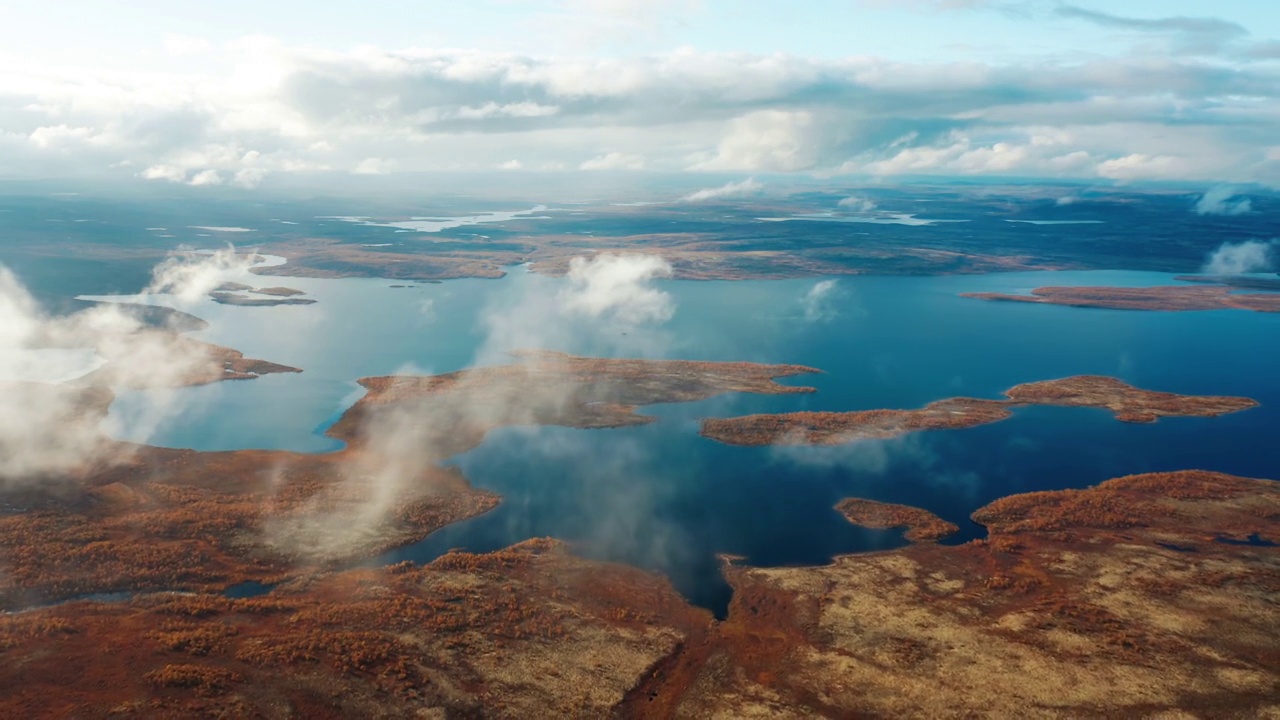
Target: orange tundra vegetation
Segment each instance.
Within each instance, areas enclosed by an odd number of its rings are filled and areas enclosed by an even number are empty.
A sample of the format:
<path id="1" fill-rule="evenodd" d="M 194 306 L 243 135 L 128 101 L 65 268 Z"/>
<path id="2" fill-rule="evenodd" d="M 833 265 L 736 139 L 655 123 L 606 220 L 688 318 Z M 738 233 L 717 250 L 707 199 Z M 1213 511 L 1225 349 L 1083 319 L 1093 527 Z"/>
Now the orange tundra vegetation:
<path id="1" fill-rule="evenodd" d="M 274 583 L 312 566 L 333 566 L 419 540 L 440 527 L 490 510 L 500 499 L 492 493 L 474 490 L 459 472 L 436 464 L 478 445 L 489 430 L 509 424 L 549 423 L 588 428 L 633 425 L 653 420 L 634 411 L 641 404 L 698 400 L 723 392 L 798 393 L 813 389 L 781 385 L 772 378 L 815 371 L 804 366 L 701 362 L 592 359 L 540 352 L 520 354 L 515 364 L 426 377 L 367 378 L 361 381 L 369 390 L 328 432 L 349 444 L 344 450 L 324 456 L 270 451 L 202 452 L 135 446 L 103 440 L 108 461 L 63 478 L 20 479 L 3 491 L 0 501 L 17 511 L 0 513 L 0 610 L 111 591 L 216 590 L 247 580 Z M 422 454 L 420 466 L 411 466 L 391 488 L 377 485 L 383 456 L 403 454 L 408 446 Z M 104 389 L 44 386 L 51 393 L 83 392 L 84 423 L 99 422 L 111 397 Z M 368 520 L 370 498 L 392 494 L 373 521 Z M 354 526 L 362 531 L 350 536 L 337 534 Z"/>
<path id="2" fill-rule="evenodd" d="M 944 520 L 925 510 L 905 505 L 886 503 L 856 498 L 845 498 L 834 507 L 853 524 L 874 529 L 884 529 L 902 527 L 908 528 L 903 536 L 911 542 L 933 542 L 957 532 L 959 528 L 954 524 Z"/>
<path id="3" fill-rule="evenodd" d="M 492 554 L 449 553 L 431 564 L 313 573 L 287 582 L 266 596 L 241 600 L 203 594 L 151 593 L 124 603 L 76 602 L 0 617 L 1 716 L 304 716 L 308 717 L 437 716 L 802 717 L 1134 716 L 1178 712 L 1207 717 L 1257 717 L 1275 713 L 1280 682 L 1280 549 L 1265 543 L 1280 540 L 1280 484 L 1194 470 L 1123 477 L 1083 490 L 1032 493 L 1001 499 L 973 513 L 990 537 L 958 546 L 919 543 L 888 551 L 842 556 L 822 567 L 750 568 L 726 561 L 725 572 L 735 593 L 725 622 L 689 605 L 661 578 L 635 568 L 580 559 L 555 540 L 532 540 Z M 1259 538 L 1254 546 L 1218 542 L 1222 538 Z"/>
<path id="4" fill-rule="evenodd" d="M 1006 391 L 1007 400 L 952 398 L 933 402 L 918 410 L 873 410 L 846 412 L 804 412 L 752 415 L 703 421 L 700 434 L 723 443 L 748 446 L 767 445 L 836 445 L 863 439 L 887 439 L 922 430 L 963 429 L 1000 421 L 1011 416 L 1011 408 L 1033 405 L 1103 408 L 1112 411 L 1119 421 L 1138 423 L 1154 422 L 1161 417 L 1193 416 L 1213 417 L 1257 406 L 1257 402 L 1249 398 L 1183 395 L 1139 389 L 1114 378 L 1099 376 L 1077 376 L 1062 379 L 1022 384 Z"/>

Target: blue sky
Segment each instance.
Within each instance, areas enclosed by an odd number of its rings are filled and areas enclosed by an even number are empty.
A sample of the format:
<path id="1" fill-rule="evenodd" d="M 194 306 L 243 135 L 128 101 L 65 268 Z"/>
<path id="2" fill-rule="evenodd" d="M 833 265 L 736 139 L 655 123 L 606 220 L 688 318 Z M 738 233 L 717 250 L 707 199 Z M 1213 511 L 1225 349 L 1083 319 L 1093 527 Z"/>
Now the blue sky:
<path id="1" fill-rule="evenodd" d="M 356 3 L 223 0 L 216 3 L 49 1 L 0 3 L 0 175 L 97 175 L 202 185 L 257 185 L 276 173 L 450 170 L 771 173 L 872 177 L 912 174 L 1070 177 L 1129 182 L 1164 180 L 1280 183 L 1280 4 L 1255 0 L 1114 2 L 1039 0 L 588 0 Z"/>

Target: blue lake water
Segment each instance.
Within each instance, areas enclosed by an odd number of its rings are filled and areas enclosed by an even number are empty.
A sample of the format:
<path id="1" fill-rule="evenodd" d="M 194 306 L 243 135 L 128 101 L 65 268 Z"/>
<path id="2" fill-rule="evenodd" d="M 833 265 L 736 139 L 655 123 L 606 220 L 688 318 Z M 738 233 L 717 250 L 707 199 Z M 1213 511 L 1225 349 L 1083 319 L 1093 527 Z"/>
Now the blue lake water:
<path id="1" fill-rule="evenodd" d="M 268 447 L 320 453 L 339 446 L 322 433 L 360 394 L 355 378 L 403 371 L 444 372 L 501 360 L 504 349 L 538 346 L 584 354 L 800 363 L 826 372 L 782 381 L 816 386 L 816 394 L 792 396 L 735 395 L 644 409 L 659 422 L 625 429 L 508 428 L 492 433 L 479 448 L 453 459 L 475 486 L 498 491 L 505 499 L 498 509 L 377 559 L 427 561 L 453 546 L 485 551 L 544 534 L 570 540 L 585 554 L 663 571 L 693 601 L 723 611 L 729 593 L 716 568 L 716 553 L 730 553 L 764 565 L 822 563 L 835 554 L 901 545 L 900 532 L 854 528 L 831 508 L 838 499 L 853 496 L 922 506 L 962 526 L 953 543 L 983 535 L 967 517 L 975 508 L 1010 493 L 1091 485 L 1122 474 L 1196 467 L 1256 477 L 1280 477 L 1280 315 L 1237 311 L 1162 313 L 1082 309 L 958 298 L 967 291 L 1025 292 L 1042 285 L 1173 285 L 1172 275 L 1130 272 L 1071 272 L 911 278 L 851 277 L 837 279 L 824 307 L 806 309 L 804 302 L 818 280 L 656 283 L 676 302 L 673 318 L 658 327 L 628 331 L 543 317 L 538 311 L 564 282 L 515 270 L 503 280 L 461 280 L 396 289 L 386 280 L 263 279 L 306 290 L 317 305 L 260 308 L 200 304 L 188 310 L 212 322 L 198 337 L 306 370 L 302 375 L 280 375 L 178 391 L 188 402 L 148 440 L 155 444 L 211 450 Z M 698 418 L 766 411 L 910 408 L 955 395 L 995 398 L 1014 384 L 1078 374 L 1108 374 L 1145 388 L 1185 393 L 1245 395 L 1261 401 L 1259 408 L 1219 418 L 1166 419 L 1151 425 L 1120 424 L 1108 413 L 1092 409 L 1023 408 L 1008 421 L 963 431 L 940 431 L 832 448 L 738 448 L 698 437 Z M 140 398 L 124 392 L 112 411 L 123 417 Z"/>

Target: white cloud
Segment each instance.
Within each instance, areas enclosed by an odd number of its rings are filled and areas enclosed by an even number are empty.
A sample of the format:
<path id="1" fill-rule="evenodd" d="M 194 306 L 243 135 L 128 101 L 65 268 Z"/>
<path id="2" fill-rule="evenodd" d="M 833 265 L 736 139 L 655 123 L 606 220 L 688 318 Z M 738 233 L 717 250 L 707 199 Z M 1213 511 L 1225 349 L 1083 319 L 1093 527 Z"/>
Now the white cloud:
<path id="1" fill-rule="evenodd" d="M 529 56 L 456 50 L 358 48 L 347 53 L 292 47 L 262 37 L 207 47 L 195 40 L 204 74 L 4 65 L 0 58 L 0 142 L 5 172 L 19 176 L 138 172 L 141 178 L 186 183 L 215 171 L 225 184 L 251 186 L 266 174 L 329 170 L 364 174 L 452 170 L 491 170 L 515 157 L 529 168 L 634 168 L 668 171 L 1035 175 L 1125 180 L 1198 179 L 1213 182 L 1280 182 L 1280 89 L 1255 65 L 1213 66 L 1178 58 L 1133 56 L 1045 59 L 1030 70 L 1022 64 L 906 63 L 862 55 L 835 60 L 681 50 L 640 57 Z M 658 17 L 653 9 L 625 3 L 596 12 L 598 17 Z M 583 162 L 582 147 L 608 149 Z"/>
<path id="2" fill-rule="evenodd" d="M 211 169 L 207 169 L 194 174 L 188 182 L 191 186 L 197 186 L 218 185 L 222 184 L 222 178 L 218 171 Z"/>
<path id="3" fill-rule="evenodd" d="M 691 169 L 709 171 L 792 171 L 808 169 L 815 164 L 817 150 L 811 132 L 815 120 L 811 112 L 803 111 L 763 110 L 739 117 L 730 123 L 728 134 L 719 142 L 714 157 L 694 164 Z"/>
<path id="4" fill-rule="evenodd" d="M 808 322 L 826 321 L 832 319 L 838 315 L 837 301 L 837 281 L 833 279 L 817 281 L 807 292 L 801 300 L 804 318 Z"/>
<path id="5" fill-rule="evenodd" d="M 505 170 L 509 171 L 520 170 L 523 168 L 523 163 L 517 159 L 511 159 L 501 163 L 496 167 L 500 170 Z"/>
<path id="6" fill-rule="evenodd" d="M 125 459 L 133 446 L 106 442 L 108 436 L 126 436 L 143 443 L 166 419 L 181 411 L 189 395 L 171 391 L 196 371 L 207 367 L 208 357 L 200 343 L 182 342 L 169 331 L 145 328 L 124 306 L 105 302 L 68 316 L 51 316 L 43 312 L 10 270 L 0 265 L 0 384 L 4 385 L 6 402 L 0 408 L 0 486 L 47 482 L 92 465 Z M 170 293 L 169 300 L 183 302 L 200 297 L 245 263 L 230 252 L 174 257 L 157 267 L 147 293 Z M 106 403 L 109 394 L 89 383 L 144 390 L 126 409 L 105 418 L 86 416 L 86 398 L 94 398 L 90 404 Z M 100 368 L 106 374 L 90 380 L 84 376 Z M 72 385 L 52 385 L 47 383 L 80 380 Z M 33 360 L 43 364 L 54 363 L 53 367 L 33 367 Z"/>
<path id="7" fill-rule="evenodd" d="M 1105 161 L 1099 164 L 1097 174 L 1102 177 L 1119 180 L 1133 180 L 1166 179 L 1179 176 L 1181 162 L 1179 158 L 1167 155 L 1152 156 L 1139 153 L 1136 153 Z"/>
<path id="8" fill-rule="evenodd" d="M 1200 215 L 1218 215 L 1231 216 L 1249 213 L 1252 209 L 1252 201 L 1248 198 L 1233 200 L 1236 196 L 1234 189 L 1230 186 L 1223 185 L 1210 188 L 1197 202 L 1194 208 L 1195 212 Z"/>
<path id="9" fill-rule="evenodd" d="M 1273 247 L 1275 243 L 1268 243 L 1257 241 L 1247 241 L 1236 244 L 1226 243 L 1210 254 L 1202 271 L 1209 274 L 1220 275 L 1233 275 L 1258 272 L 1269 272 L 1273 267 Z"/>
<path id="10" fill-rule="evenodd" d="M 256 188 L 268 174 L 266 170 L 250 167 L 237 170 L 231 183 L 237 186 L 249 189 Z"/>
<path id="11" fill-rule="evenodd" d="M 838 202 L 838 207 L 850 212 L 857 214 L 864 214 L 872 212 L 876 209 L 877 205 L 873 200 L 862 196 L 851 196 L 843 199 Z"/>
<path id="12" fill-rule="evenodd" d="M 648 357 L 660 356 L 670 340 L 663 327 L 676 311 L 675 297 L 655 285 L 655 281 L 672 276 L 672 266 L 658 255 L 605 253 L 590 257 L 576 257 L 570 261 L 564 281 L 530 272 L 495 294 L 481 321 L 487 336 L 475 358 L 479 364 L 506 363 L 512 350 L 547 348 L 587 355 L 633 356 Z"/>
<path id="13" fill-rule="evenodd" d="M 153 281 L 145 292 L 170 295 L 180 303 L 191 304 L 204 297 L 229 275 L 243 273 L 253 264 L 250 255 L 236 253 L 234 248 L 229 247 L 212 253 L 185 250 L 174 253 L 153 270 Z"/>
<path id="14" fill-rule="evenodd" d="M 567 277 L 568 285 L 559 295 L 560 304 L 571 314 L 579 314 L 595 319 L 605 318 L 625 325 L 664 322 L 674 314 L 675 304 L 669 293 L 652 287 L 649 283 L 654 279 L 672 277 L 672 267 L 665 259 L 654 255 L 620 255 L 605 253 L 592 258 L 576 257 L 571 260 Z"/>
<path id="15" fill-rule="evenodd" d="M 141 174 L 143 178 L 150 180 L 166 180 L 170 182 L 180 183 L 185 181 L 187 176 L 187 172 L 180 168 L 170 165 L 157 165 L 146 168 Z"/>
<path id="16" fill-rule="evenodd" d="M 699 190 L 685 196 L 681 199 L 686 202 L 702 202 L 710 200 L 718 200 L 744 197 L 757 194 L 763 190 L 763 185 L 753 178 L 749 178 L 738 182 L 730 182 L 721 186 Z"/>
<path id="17" fill-rule="evenodd" d="M 590 159 L 580 164 L 578 169 L 585 170 L 642 170 L 646 164 L 643 156 L 636 154 L 630 154 L 618 152 L 611 152 Z"/>

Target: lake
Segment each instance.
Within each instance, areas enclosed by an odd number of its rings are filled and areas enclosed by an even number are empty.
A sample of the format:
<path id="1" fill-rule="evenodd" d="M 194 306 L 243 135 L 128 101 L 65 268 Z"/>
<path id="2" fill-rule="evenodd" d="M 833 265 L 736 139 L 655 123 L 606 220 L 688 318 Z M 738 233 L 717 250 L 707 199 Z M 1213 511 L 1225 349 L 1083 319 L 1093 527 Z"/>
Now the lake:
<path id="1" fill-rule="evenodd" d="M 581 354 L 806 364 L 826 372 L 782 381 L 816 386 L 816 394 L 784 396 L 734 395 L 643 409 L 660 420 L 652 425 L 619 429 L 507 428 L 491 433 L 479 448 L 451 459 L 477 487 L 495 490 L 505 497 L 498 509 L 380 557 L 375 562 L 426 561 L 455 546 L 483 552 L 539 535 L 567 539 L 586 555 L 663 571 L 693 601 L 723 613 L 730 594 L 717 570 L 717 553 L 729 553 L 763 565 L 823 563 L 835 554 L 901 546 L 900 532 L 857 529 L 831 508 L 838 499 L 851 496 L 922 506 L 962 526 L 953 543 L 984 535 L 967 517 L 981 505 L 1014 492 L 1086 486 L 1129 473 L 1197 468 L 1257 477 L 1280 477 L 1280 315 L 1234 311 L 1173 313 L 1097 310 L 963 299 L 960 291 L 1026 292 L 1042 285 L 1176 285 L 1169 274 L 1113 271 L 1033 273 L 932 277 L 870 277 L 732 282 L 656 281 L 676 308 L 666 322 L 630 326 L 560 317 L 550 310 L 566 282 L 515 269 L 502 280 L 459 280 L 401 288 L 386 280 L 252 278 L 258 285 L 285 285 L 305 290 L 317 305 L 237 308 L 203 301 L 185 309 L 211 322 L 197 337 L 261 358 L 305 368 L 301 375 L 278 375 L 177 391 L 180 410 L 151 435 L 122 431 L 123 438 L 204 450 L 271 448 L 324 453 L 340 446 L 322 433 L 361 394 L 355 378 L 399 372 L 437 373 L 501 361 L 509 348 L 542 347 Z M 973 429 L 931 432 L 829 448 L 740 448 L 698 437 L 698 418 L 758 412 L 911 408 L 956 395 L 995 398 L 1014 384 L 1079 374 L 1113 375 L 1142 388 L 1197 394 L 1245 395 L 1263 403 L 1255 409 L 1219 418 L 1173 418 L 1150 425 L 1123 424 L 1094 409 L 1022 408 L 1010 420 Z M 147 398 L 139 393 L 121 393 L 111 412 L 125 424 Z"/>

